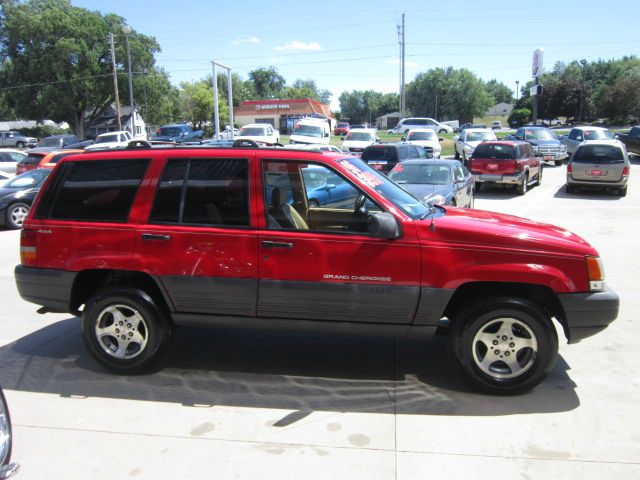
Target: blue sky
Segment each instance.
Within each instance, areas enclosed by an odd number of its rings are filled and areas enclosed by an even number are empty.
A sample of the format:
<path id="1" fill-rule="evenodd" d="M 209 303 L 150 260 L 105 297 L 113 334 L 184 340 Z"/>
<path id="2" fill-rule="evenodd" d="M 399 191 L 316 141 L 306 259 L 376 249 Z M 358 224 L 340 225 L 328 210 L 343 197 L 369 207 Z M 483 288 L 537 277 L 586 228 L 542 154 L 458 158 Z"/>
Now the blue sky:
<path id="1" fill-rule="evenodd" d="M 531 77 L 532 52 L 537 48 L 544 48 L 544 68 L 549 69 L 558 61 L 613 59 L 628 55 L 640 55 L 640 36 L 637 32 L 637 21 L 640 17 L 640 0 L 620 0 L 614 3 L 590 0 L 539 1 L 402 1 L 256 1 L 250 0 L 230 2 L 191 0 L 183 2 L 158 0 L 71 0 L 75 6 L 121 15 L 138 32 L 156 37 L 163 50 L 156 57 L 158 64 L 168 72 L 174 84 L 202 79 L 211 71 L 211 59 L 229 66 L 244 78 L 255 68 L 274 66 L 290 85 L 297 79 L 314 79 L 319 88 L 333 92 L 332 107 L 338 109 L 338 96 L 344 91 L 371 89 L 385 93 L 399 91 L 398 27 L 404 12 L 406 39 L 406 82 L 410 82 L 417 74 L 436 67 L 467 68 L 485 80 L 497 79 L 516 91 L 516 80 L 523 86 Z"/>

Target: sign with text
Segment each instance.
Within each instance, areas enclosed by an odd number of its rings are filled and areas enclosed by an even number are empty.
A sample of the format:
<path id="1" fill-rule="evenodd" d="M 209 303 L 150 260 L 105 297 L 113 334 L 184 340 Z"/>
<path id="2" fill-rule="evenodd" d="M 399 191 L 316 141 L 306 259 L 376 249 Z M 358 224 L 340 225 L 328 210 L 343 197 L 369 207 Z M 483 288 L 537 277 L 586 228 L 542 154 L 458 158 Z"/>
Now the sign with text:
<path id="1" fill-rule="evenodd" d="M 543 57 L 544 49 L 540 48 L 533 52 L 532 67 L 532 78 L 538 78 L 542 74 L 543 64 Z"/>

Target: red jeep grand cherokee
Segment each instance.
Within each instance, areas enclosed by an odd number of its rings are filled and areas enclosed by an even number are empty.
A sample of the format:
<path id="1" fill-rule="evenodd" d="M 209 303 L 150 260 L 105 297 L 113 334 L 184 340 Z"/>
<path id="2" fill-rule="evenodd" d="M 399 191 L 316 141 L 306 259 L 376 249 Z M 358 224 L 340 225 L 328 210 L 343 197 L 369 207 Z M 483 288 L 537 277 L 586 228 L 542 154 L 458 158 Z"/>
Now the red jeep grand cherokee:
<path id="1" fill-rule="evenodd" d="M 559 321 L 570 344 L 604 329 L 618 314 L 619 297 L 605 287 L 602 264 L 597 251 L 581 238 L 560 228 L 506 215 L 470 209 L 428 207 L 358 158 L 317 151 L 250 147 L 152 147 L 143 143 L 136 148 L 73 155 L 62 160 L 49 177 L 24 225 L 21 240 L 21 263 L 14 272 L 21 297 L 43 307 L 38 311 L 68 312 L 82 317 L 82 333 L 87 347 L 96 360 L 118 373 L 144 372 L 163 355 L 174 326 L 203 325 L 270 329 L 365 333 L 409 336 L 447 332 L 455 366 L 472 386 L 496 394 L 515 394 L 535 387 L 553 367 L 559 346 L 553 322 Z M 332 185 L 306 184 L 321 170 L 340 177 L 346 184 L 334 198 Z M 308 191 L 325 187 L 329 198 L 323 205 L 309 205 Z"/>

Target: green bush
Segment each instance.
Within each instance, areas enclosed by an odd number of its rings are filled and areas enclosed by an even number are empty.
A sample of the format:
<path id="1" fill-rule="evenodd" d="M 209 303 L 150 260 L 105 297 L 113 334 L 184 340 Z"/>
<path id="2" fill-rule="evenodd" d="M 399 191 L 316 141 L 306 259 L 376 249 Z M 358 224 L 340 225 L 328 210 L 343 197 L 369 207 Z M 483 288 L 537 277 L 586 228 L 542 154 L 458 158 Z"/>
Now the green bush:
<path id="1" fill-rule="evenodd" d="M 36 127 L 26 128 L 21 128 L 17 130 L 21 133 L 26 136 L 37 137 L 35 138 L 41 139 L 53 135 L 71 133 L 69 129 L 62 129 L 54 125 L 37 125 Z"/>
<path id="2" fill-rule="evenodd" d="M 532 111 L 526 108 L 522 108 L 520 109 L 516 109 L 512 111 L 508 118 L 508 126 L 512 128 L 516 128 L 521 126 L 525 124 L 530 120 Z"/>

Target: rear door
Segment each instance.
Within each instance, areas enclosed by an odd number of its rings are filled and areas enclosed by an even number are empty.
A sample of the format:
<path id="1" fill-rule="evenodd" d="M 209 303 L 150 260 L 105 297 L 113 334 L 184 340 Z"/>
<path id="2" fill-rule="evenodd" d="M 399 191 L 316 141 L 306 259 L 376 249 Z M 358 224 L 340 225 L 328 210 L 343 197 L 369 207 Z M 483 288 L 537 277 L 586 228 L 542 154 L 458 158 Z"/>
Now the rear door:
<path id="1" fill-rule="evenodd" d="M 262 192 L 265 206 L 264 229 L 259 231 L 259 246 L 260 278 L 258 302 L 258 316 L 268 318 L 284 318 L 341 322 L 384 323 L 408 324 L 412 321 L 419 297 L 420 253 L 417 239 L 407 234 L 404 238 L 392 241 L 373 238 L 367 233 L 365 210 L 369 212 L 380 211 L 381 207 L 361 192 L 348 178 L 324 165 L 292 160 L 263 159 Z M 325 176 L 339 175 L 350 191 L 347 195 L 343 190 L 340 200 L 309 208 L 306 198 L 310 186 L 306 185 L 303 171 L 308 168 L 327 171 Z"/>
<path id="2" fill-rule="evenodd" d="M 579 147 L 572 158 L 572 177 L 577 180 L 597 182 L 617 182 L 621 180 L 623 176 L 624 167 L 626 166 L 625 158 L 621 148 L 613 145 L 599 145 L 588 142 Z"/>
<path id="3" fill-rule="evenodd" d="M 152 197 L 150 211 L 143 214 L 144 221 L 136 228 L 136 255 L 145 271 L 157 279 L 167 293 L 177 314 L 255 316 L 257 288 L 257 231 L 251 220 L 250 183 L 250 159 L 242 152 L 215 158 L 205 152 L 194 152 L 192 157 L 171 156 L 170 152 L 163 161 L 160 180 Z"/>

